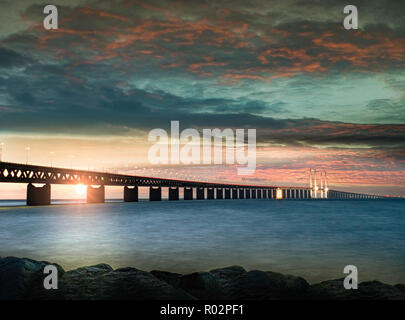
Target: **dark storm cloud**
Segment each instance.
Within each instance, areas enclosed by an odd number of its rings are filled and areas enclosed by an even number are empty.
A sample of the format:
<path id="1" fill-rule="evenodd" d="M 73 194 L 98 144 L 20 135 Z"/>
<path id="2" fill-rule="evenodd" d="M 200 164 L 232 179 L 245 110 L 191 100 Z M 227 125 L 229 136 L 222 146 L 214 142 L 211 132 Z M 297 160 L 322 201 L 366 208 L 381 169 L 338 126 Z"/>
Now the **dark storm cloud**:
<path id="1" fill-rule="evenodd" d="M 30 59 L 12 50 L 2 47 L 0 47 L 0 68 L 6 68 L 21 67 L 25 66 L 32 61 Z"/>
<path id="2" fill-rule="evenodd" d="M 131 134 L 132 130 L 139 130 L 143 135 L 153 128 L 162 128 L 169 130 L 171 120 L 180 120 L 181 129 L 192 127 L 199 129 L 206 128 L 257 128 L 258 143 L 274 143 L 290 145 L 316 145 L 335 146 L 339 145 L 358 146 L 358 145 L 397 148 L 403 148 L 405 144 L 405 125 L 359 125 L 322 121 L 314 119 L 276 119 L 246 112 L 252 106 L 247 107 L 237 101 L 216 99 L 215 101 L 193 98 L 183 98 L 163 92 L 150 92 L 140 89 L 125 91 L 117 88 L 104 86 L 95 88 L 86 86 L 70 84 L 68 79 L 63 83 L 49 87 L 52 79 L 46 79 L 44 83 L 37 83 L 33 90 L 36 94 L 29 93 L 30 84 L 25 84 L 22 78 L 13 80 L 15 84 L 8 92 L 9 104 L 17 107 L 3 112 L 3 116 L 0 120 L 0 127 L 5 131 L 47 133 L 63 133 L 92 135 Z M 208 107 L 221 105 L 232 107 L 210 111 Z M 0 81 L 0 86 L 4 86 L 4 81 Z"/>

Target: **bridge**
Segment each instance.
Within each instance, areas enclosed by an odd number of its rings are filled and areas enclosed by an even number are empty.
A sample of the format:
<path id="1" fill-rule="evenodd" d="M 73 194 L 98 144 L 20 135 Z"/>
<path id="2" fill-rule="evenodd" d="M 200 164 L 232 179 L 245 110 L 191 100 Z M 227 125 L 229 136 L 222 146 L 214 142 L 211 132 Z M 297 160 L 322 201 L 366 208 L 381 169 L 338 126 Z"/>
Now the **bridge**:
<path id="1" fill-rule="evenodd" d="M 192 181 L 128 175 L 117 174 L 93 171 L 80 170 L 4 162 L 0 162 L 0 183 L 27 183 L 27 205 L 49 205 L 51 201 L 51 184 L 58 184 L 87 185 L 87 203 L 101 203 L 105 201 L 105 186 L 123 186 L 123 197 L 125 202 L 138 202 L 138 187 L 149 187 L 149 201 L 162 201 L 162 188 L 168 188 L 168 200 L 179 200 L 179 188 L 184 188 L 184 200 L 243 199 L 306 199 L 317 198 L 317 192 L 321 191 L 321 197 L 331 199 L 362 199 L 381 198 L 380 196 L 345 192 L 327 189 L 326 184 L 319 191 L 317 186 L 303 187 L 272 186 L 264 185 L 251 185 Z M 44 185 L 40 187 L 33 184 L 41 184 Z"/>

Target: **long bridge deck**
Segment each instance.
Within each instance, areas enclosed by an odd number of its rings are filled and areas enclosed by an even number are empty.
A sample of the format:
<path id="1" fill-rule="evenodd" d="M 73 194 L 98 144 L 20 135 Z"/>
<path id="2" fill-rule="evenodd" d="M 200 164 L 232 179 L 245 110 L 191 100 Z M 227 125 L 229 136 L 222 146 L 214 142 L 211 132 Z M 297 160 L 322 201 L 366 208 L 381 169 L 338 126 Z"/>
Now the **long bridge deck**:
<path id="1" fill-rule="evenodd" d="M 138 201 L 138 187 L 150 187 L 150 201 L 161 201 L 161 187 L 169 187 L 169 200 L 179 200 L 179 188 L 184 188 L 184 200 L 223 199 L 310 199 L 316 197 L 316 191 L 308 187 L 285 186 L 253 185 L 206 182 L 126 175 L 102 172 L 81 170 L 5 162 L 0 162 L 0 182 L 13 183 L 28 183 L 27 192 L 27 205 L 39 205 L 50 204 L 51 184 L 80 184 L 87 185 L 87 201 L 91 203 L 98 202 L 104 202 L 105 186 L 124 186 L 124 201 L 130 202 Z M 334 190 L 325 190 L 322 198 L 345 199 L 361 199 L 380 198 L 379 196 L 346 192 Z M 32 184 L 44 184 L 44 187 L 37 187 Z M 196 197 L 192 189 L 196 189 Z"/>

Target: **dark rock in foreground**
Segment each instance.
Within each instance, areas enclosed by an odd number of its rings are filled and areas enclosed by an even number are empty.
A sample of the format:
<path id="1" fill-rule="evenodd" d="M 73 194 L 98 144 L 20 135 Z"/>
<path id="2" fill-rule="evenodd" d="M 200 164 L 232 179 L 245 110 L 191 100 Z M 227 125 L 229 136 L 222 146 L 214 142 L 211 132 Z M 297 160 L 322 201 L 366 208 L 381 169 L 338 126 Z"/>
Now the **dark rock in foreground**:
<path id="1" fill-rule="evenodd" d="M 112 300 L 119 299 L 142 300 L 192 300 L 196 299 L 225 300 L 281 300 L 291 299 L 380 300 L 405 299 L 405 285 L 401 284 L 393 286 L 374 281 L 359 283 L 359 290 L 344 290 L 343 285 L 343 279 L 326 281 L 313 285 L 309 285 L 306 280 L 300 277 L 256 270 L 248 271 L 239 266 L 234 266 L 212 270 L 208 272 L 198 272 L 185 275 L 163 271 L 155 271 L 147 272 L 133 268 L 122 268 L 114 270 L 107 264 L 83 267 L 65 272 L 60 266 L 53 264 L 58 267 L 59 281 L 57 290 L 45 290 L 43 286 L 44 275 L 43 268 L 50 263 L 43 261 L 37 261 L 25 258 L 6 257 L 0 259 L 0 300 L 24 299 L 53 300 Z"/>

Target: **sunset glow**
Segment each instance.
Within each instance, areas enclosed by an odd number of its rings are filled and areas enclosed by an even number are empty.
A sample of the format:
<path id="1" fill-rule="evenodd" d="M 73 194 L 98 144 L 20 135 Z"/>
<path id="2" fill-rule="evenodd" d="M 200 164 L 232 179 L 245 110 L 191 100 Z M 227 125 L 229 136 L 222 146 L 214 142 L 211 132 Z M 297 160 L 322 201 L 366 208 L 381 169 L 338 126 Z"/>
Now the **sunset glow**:
<path id="1" fill-rule="evenodd" d="M 78 184 L 80 185 L 76 185 L 75 190 L 77 195 L 84 196 L 85 196 L 87 191 L 87 187 L 84 185 Z"/>

